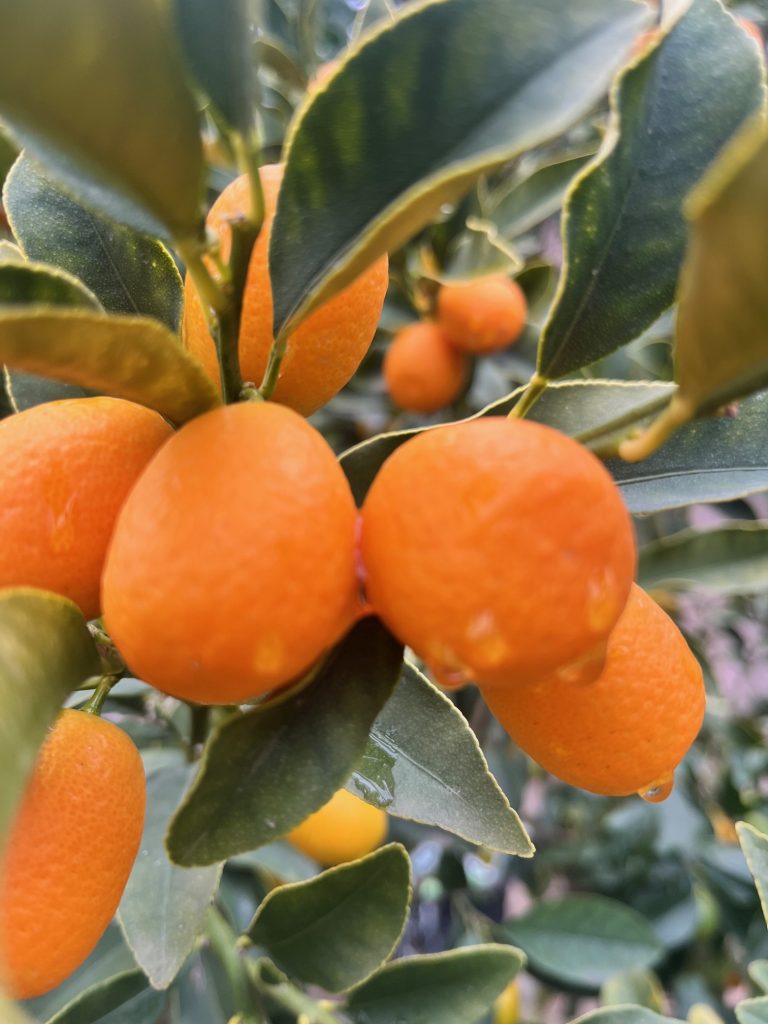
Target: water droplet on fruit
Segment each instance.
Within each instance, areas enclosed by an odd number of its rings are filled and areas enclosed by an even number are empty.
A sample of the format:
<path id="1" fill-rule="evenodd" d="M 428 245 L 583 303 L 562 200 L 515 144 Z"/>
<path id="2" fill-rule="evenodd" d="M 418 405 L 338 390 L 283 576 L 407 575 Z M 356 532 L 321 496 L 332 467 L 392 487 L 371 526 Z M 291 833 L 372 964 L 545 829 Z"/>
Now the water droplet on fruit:
<path id="1" fill-rule="evenodd" d="M 658 782 L 646 789 L 639 791 L 638 795 L 647 802 L 652 803 L 659 803 L 664 801 L 671 795 L 674 784 L 673 775 Z"/>

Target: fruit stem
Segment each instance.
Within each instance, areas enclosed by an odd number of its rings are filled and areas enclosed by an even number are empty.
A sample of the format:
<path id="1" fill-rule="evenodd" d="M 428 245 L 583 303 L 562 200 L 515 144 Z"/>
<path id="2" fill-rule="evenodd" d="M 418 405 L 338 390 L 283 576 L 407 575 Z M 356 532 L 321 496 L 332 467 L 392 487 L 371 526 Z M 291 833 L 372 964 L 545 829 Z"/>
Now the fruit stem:
<path id="1" fill-rule="evenodd" d="M 268 1000 L 272 1000 L 294 1015 L 299 1019 L 303 1018 L 307 1020 L 308 1024 L 341 1024 L 338 1016 L 296 988 L 287 981 L 271 982 L 262 975 L 260 962 L 249 962 L 251 977 L 254 983 Z"/>
<path id="2" fill-rule="evenodd" d="M 520 398 L 509 414 L 509 418 L 524 418 L 535 404 L 547 388 L 549 383 L 548 379 L 536 373 L 534 373 Z"/>
<path id="3" fill-rule="evenodd" d="M 260 1024 L 267 1019 L 255 1002 L 247 963 L 237 948 L 235 934 L 227 921 L 217 907 L 212 906 L 208 913 L 206 934 L 212 949 L 224 970 L 230 986 L 236 1011 L 247 1021 L 255 1019 Z"/>
<path id="4" fill-rule="evenodd" d="M 102 711 L 103 705 L 111 689 L 117 680 L 115 676 L 106 675 L 101 677 L 94 690 L 91 696 L 80 709 L 84 712 L 92 714 L 98 717 Z"/>
<path id="5" fill-rule="evenodd" d="M 238 164 L 243 173 L 248 176 L 250 195 L 250 213 L 249 220 L 257 236 L 262 226 L 265 212 L 265 204 L 259 170 L 259 149 L 257 141 L 252 134 L 246 138 L 241 135 L 235 136 L 234 143 Z"/>
<path id="6" fill-rule="evenodd" d="M 283 359 L 287 348 L 287 338 L 279 336 L 273 343 L 270 352 L 268 362 L 262 382 L 258 390 L 260 395 L 264 400 L 268 400 L 274 391 L 277 384 L 281 365 Z"/>

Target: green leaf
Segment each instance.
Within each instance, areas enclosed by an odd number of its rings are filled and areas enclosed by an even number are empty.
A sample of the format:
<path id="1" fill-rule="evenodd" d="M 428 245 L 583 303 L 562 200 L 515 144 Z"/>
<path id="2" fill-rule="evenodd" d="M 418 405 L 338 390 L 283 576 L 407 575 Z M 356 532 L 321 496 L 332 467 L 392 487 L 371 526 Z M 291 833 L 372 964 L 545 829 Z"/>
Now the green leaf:
<path id="1" fill-rule="evenodd" d="M 148 987 L 147 981 L 141 971 L 134 970 L 105 981 L 84 992 L 53 1017 L 47 1024 L 157 1024 L 166 1007 L 166 995 Z"/>
<path id="2" fill-rule="evenodd" d="M 169 19 L 156 0 L 134 0 L 125 4 L 95 4 L 90 0 L 73 0 L 53 5 L 45 0 L 26 0 L 21 9 L 15 0 L 0 0 L 0 30 L 5 56 L 0 65 L 0 113 L 19 142 L 80 198 L 84 182 L 115 191 L 165 225 L 173 236 L 182 239 L 196 235 L 201 219 L 203 164 L 196 109 L 170 31 Z M 106 198 L 87 188 L 89 202 Z"/>
<path id="3" fill-rule="evenodd" d="M 672 1018 L 661 1015 L 643 1006 L 626 1005 L 624 1006 L 612 1006 L 593 1010 L 575 1019 L 571 1024 L 673 1024 L 683 1024 L 676 1018 Z"/>
<path id="4" fill-rule="evenodd" d="M 82 614 L 72 602 L 45 591 L 32 588 L 8 588 L 0 591 L 0 701 L 3 711 L 0 721 L 0 777 L 3 781 L 0 791 L 0 836 L 5 835 L 28 776 L 34 765 L 38 751 L 67 694 L 89 677 L 99 672 L 99 658 Z"/>
<path id="5" fill-rule="evenodd" d="M 67 306 L 101 311 L 102 307 L 94 294 L 74 276 L 56 267 L 37 262 L 14 262 L 0 263 L 0 306 L 23 306 L 37 303 L 58 306 Z"/>
<path id="6" fill-rule="evenodd" d="M 636 1004 L 657 1011 L 664 1007 L 665 997 L 664 989 L 655 973 L 651 971 L 639 969 L 632 969 L 615 975 L 607 979 L 601 987 L 599 996 L 601 1004 L 619 1006 L 627 1004 Z"/>
<path id="7" fill-rule="evenodd" d="M 747 969 L 750 978 L 757 987 L 768 993 L 768 959 L 754 960 L 749 964 Z"/>
<path id="8" fill-rule="evenodd" d="M 244 0 L 217 0 L 216 4 L 207 0 L 174 0 L 175 15 L 182 47 L 195 79 L 226 123 L 246 137 L 253 132 L 257 90 L 256 73 L 249 18 Z"/>
<path id="9" fill-rule="evenodd" d="M 530 967 L 563 984 L 597 988 L 609 977 L 621 971 L 648 967 L 658 960 L 664 949 L 646 919 L 635 910 L 614 900 L 595 895 L 580 895 L 538 905 L 523 918 L 505 922 L 499 930 L 502 935 L 521 947 L 527 955 Z"/>
<path id="10" fill-rule="evenodd" d="M 679 268 L 683 258 L 687 232 L 682 212 L 683 199 L 741 123 L 764 103 L 763 68 L 755 46 L 718 0 L 694 0 L 657 46 L 623 72 L 614 91 L 612 122 L 600 153 L 578 178 L 569 195 L 564 212 L 565 263 L 557 295 L 541 336 L 537 371 L 544 378 L 560 377 L 603 357 L 640 334 L 673 302 Z M 751 213 L 753 229 L 760 219 Z"/>
<path id="11" fill-rule="evenodd" d="M 182 300 L 181 278 L 171 255 L 161 243 L 83 207 L 49 180 L 41 168 L 23 155 L 16 163 L 5 184 L 3 199 L 15 237 L 29 258 L 56 265 L 79 278 L 94 294 L 108 312 L 154 316 L 175 332 L 179 327 Z"/>
<path id="12" fill-rule="evenodd" d="M 703 587 L 725 594 L 758 593 L 768 589 L 768 526 L 762 523 L 746 522 L 734 522 L 718 528 L 705 531 L 691 529 L 667 536 L 641 549 L 639 554 L 638 583 L 646 589 L 657 588 L 679 590 Z"/>
<path id="13" fill-rule="evenodd" d="M 155 409 L 177 425 L 220 404 L 219 394 L 199 362 L 184 349 L 175 335 L 154 319 L 122 316 L 106 316 L 90 311 L 68 310 L 45 306 L 29 306 L 22 311 L 0 310 L 0 360 L 10 368 L 46 376 L 92 390 L 131 400 Z"/>
<path id="14" fill-rule="evenodd" d="M 393 952 L 403 932 L 410 902 L 410 865 L 405 849 L 394 842 L 359 860 L 330 869 L 310 880 L 274 888 L 261 903 L 247 933 L 255 945 L 264 946 L 282 971 L 306 984 L 317 985 L 329 992 L 341 992 L 369 977 Z"/>
<path id="15" fill-rule="evenodd" d="M 285 173 L 271 236 L 270 262 L 273 285 L 275 334 L 284 333 L 353 278 L 379 255 L 395 249 L 434 217 L 442 204 L 455 200 L 483 173 L 560 134 L 594 105 L 649 13 L 638 5 L 610 0 L 540 0 L 534 5 L 522 0 L 441 0 L 417 7 L 369 38 L 302 110 L 288 142 Z M 425 89 L 424 68 L 430 68 L 429 86 Z"/>
<path id="16" fill-rule="evenodd" d="M 768 996 L 763 996 L 755 998 L 744 1000 L 736 1005 L 734 1011 L 738 1024 L 768 1024 Z"/>
<path id="17" fill-rule="evenodd" d="M 745 822 L 737 822 L 736 827 L 741 847 L 756 886 L 765 918 L 768 924 L 768 836 L 760 832 L 753 826 Z"/>
<path id="18" fill-rule="evenodd" d="M 418 1024 L 474 1024 L 487 1012 L 494 1001 L 514 978 L 523 965 L 524 958 L 520 951 L 500 945 L 486 944 L 432 955 L 416 956 L 397 960 L 388 965 L 352 993 L 347 1002 L 345 1011 L 354 1024 L 392 1024 L 396 1021 Z"/>
<path id="19" fill-rule="evenodd" d="M 310 684 L 295 694 L 226 721 L 210 736 L 196 781 L 188 793 L 170 827 L 167 843 L 173 861 L 184 866 L 207 865 L 278 839 L 327 802 L 348 777 L 363 752 L 373 720 L 390 695 L 399 675 L 403 649 L 375 618 L 363 619 L 331 654 Z"/>
<path id="20" fill-rule="evenodd" d="M 611 458 L 606 464 L 619 485 L 628 508 L 635 514 L 647 514 L 697 503 L 733 500 L 768 488 L 768 392 L 751 397 L 742 403 L 736 415 L 700 420 L 683 427 L 652 455 L 637 464 Z"/>
<path id="21" fill-rule="evenodd" d="M 285 882 L 305 881 L 315 876 L 317 872 L 317 863 L 299 851 L 289 842 L 277 841 L 229 858 L 227 865 L 268 874 Z"/>
<path id="22" fill-rule="evenodd" d="M 484 207 L 485 215 L 491 218 L 506 238 L 514 238 L 527 232 L 560 209 L 566 192 L 574 177 L 594 154 L 593 150 L 572 154 L 537 166 L 529 173 L 513 181 L 511 188 L 506 187 L 503 194 L 491 195 Z"/>
<path id="23" fill-rule="evenodd" d="M 691 239 L 680 286 L 675 345 L 676 376 L 680 386 L 679 401 L 687 403 L 690 415 L 703 415 L 768 383 L 768 301 L 760 285 L 768 268 L 768 239 L 761 227 L 768 213 L 768 139 L 765 126 L 761 123 L 749 126 L 733 143 L 691 196 L 686 211 L 691 220 Z"/>
<path id="24" fill-rule="evenodd" d="M 413 666 L 406 663 L 396 689 L 374 722 L 365 752 L 346 787 L 349 791 L 393 815 L 441 827 L 474 843 L 519 856 L 532 856 L 533 847 L 522 824 L 490 772 L 477 740 L 459 710 Z"/>
<path id="25" fill-rule="evenodd" d="M 19 152 L 10 139 L 3 131 L 0 125 L 0 186 L 17 157 Z"/>
<path id="26" fill-rule="evenodd" d="M 166 989 L 176 976 L 199 936 L 204 932 L 208 909 L 217 890 L 222 865 L 182 870 L 171 863 L 165 850 L 164 839 L 168 824 L 190 781 L 193 769 L 183 764 L 164 767 L 147 778 L 147 813 L 140 851 L 120 904 L 118 916 L 127 942 L 137 962 L 156 989 Z"/>
<path id="27" fill-rule="evenodd" d="M 6 369 L 4 373 L 5 384 L 14 411 L 20 412 L 38 405 L 53 401 L 92 396 L 95 392 L 82 388 L 48 379 L 37 375 L 18 371 L 10 371 Z"/>

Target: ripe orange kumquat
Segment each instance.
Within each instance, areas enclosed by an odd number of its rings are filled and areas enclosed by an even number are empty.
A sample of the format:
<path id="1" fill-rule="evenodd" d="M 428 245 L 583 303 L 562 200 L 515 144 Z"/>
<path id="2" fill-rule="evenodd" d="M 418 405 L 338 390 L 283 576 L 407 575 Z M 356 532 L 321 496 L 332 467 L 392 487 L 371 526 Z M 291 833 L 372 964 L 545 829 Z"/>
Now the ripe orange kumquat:
<path id="1" fill-rule="evenodd" d="M 569 784 L 600 794 L 618 797 L 637 793 L 652 801 L 665 798 L 671 790 L 674 770 L 696 737 L 704 716 L 705 694 L 701 669 L 676 625 L 646 593 L 634 584 L 627 604 L 609 639 L 604 669 L 594 682 L 582 686 L 553 676 L 522 686 L 484 688 L 480 680 L 483 696 L 499 722 L 520 747 L 548 771 Z"/>
<path id="2" fill-rule="evenodd" d="M 387 831 L 387 816 L 384 811 L 371 805 L 344 789 L 339 789 L 331 800 L 289 833 L 286 838 L 300 851 L 324 866 L 330 866 L 355 860 L 377 849 L 384 841 Z"/>
<path id="3" fill-rule="evenodd" d="M 0 586 L 30 585 L 49 590 L 75 601 L 87 618 L 95 618 L 100 612 L 99 589 L 101 572 L 114 523 L 125 498 L 150 459 L 172 435 L 171 427 L 155 412 L 131 402 L 106 396 L 44 403 L 0 421 L 0 455 L 3 467 L 0 483 Z"/>
<path id="4" fill-rule="evenodd" d="M 403 410 L 421 413 L 434 412 L 452 403 L 458 397 L 468 378 L 468 361 L 466 355 L 453 347 L 442 330 L 432 322 L 425 321 L 406 326 L 395 335 L 386 353 L 383 368 L 384 378 L 391 400 Z"/>
<path id="5" fill-rule="evenodd" d="M 368 598 L 377 616 L 432 669 L 438 679 L 449 684 L 481 676 L 512 686 L 559 670 L 570 677 L 594 677 L 601 667 L 606 641 L 626 602 L 635 566 L 633 526 L 616 486 L 598 459 L 575 441 L 550 428 L 529 422 L 498 417 L 485 417 L 431 429 L 407 440 L 382 464 L 363 505 L 361 550 Z"/>
<path id="6" fill-rule="evenodd" d="M 0 982 L 10 995 L 21 1000 L 41 995 L 62 983 L 91 953 L 115 913 L 139 849 L 145 811 L 145 777 L 140 754 L 128 736 L 118 727 L 87 712 L 66 710 L 61 713 L 43 745 L 9 835 L 0 872 Z"/>
<path id="7" fill-rule="evenodd" d="M 437 301 L 437 320 L 454 346 L 462 351 L 474 354 L 485 354 L 504 349 L 519 339 L 526 322 L 527 304 L 523 291 L 516 282 L 504 276 L 494 275 L 465 282 L 445 285 L 439 291 Z"/>
<path id="8" fill-rule="evenodd" d="M 181 429 L 148 467 L 122 509 L 108 554 L 102 586 L 105 624 L 127 663 L 142 678 L 163 691 L 186 700 L 213 704 L 243 702 L 298 678 L 349 628 L 360 611 L 355 550 L 357 513 L 348 483 L 326 440 L 298 414 L 276 403 L 248 403 L 226 406 L 196 418 Z"/>

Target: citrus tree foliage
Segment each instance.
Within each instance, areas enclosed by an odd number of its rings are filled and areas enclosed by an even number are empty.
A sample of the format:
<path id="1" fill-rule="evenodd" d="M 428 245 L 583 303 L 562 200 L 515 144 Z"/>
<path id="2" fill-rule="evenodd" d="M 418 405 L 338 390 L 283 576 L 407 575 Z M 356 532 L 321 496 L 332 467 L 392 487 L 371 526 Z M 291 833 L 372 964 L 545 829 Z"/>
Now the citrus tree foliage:
<path id="1" fill-rule="evenodd" d="M 768 371 L 765 66 L 759 47 L 721 0 L 686 0 L 660 6 L 623 0 L 376 0 L 315 4 L 306 0 L 135 0 L 120 4 L 0 0 L 0 213 L 0 413 L 6 417 L 53 399 L 103 393 L 154 408 L 177 428 L 226 402 L 270 391 L 293 329 L 386 252 L 392 280 L 371 354 L 347 390 L 315 417 L 335 449 L 359 505 L 387 457 L 416 433 L 447 419 L 521 414 L 576 438 L 603 458 L 638 524 L 640 582 L 674 609 L 677 596 L 702 585 L 722 599 L 762 600 L 768 591 L 768 525 L 728 520 L 704 531 L 680 511 L 700 502 L 742 511 L 768 487 Z M 89 959 L 62 986 L 22 1007 L 2 1004 L 3 1021 L 109 1024 L 470 1024 L 490 1021 L 491 1006 L 525 966 L 541 984 L 600 997 L 584 1024 L 655 1024 L 687 1015 L 693 1024 L 717 1024 L 704 983 L 679 982 L 673 959 L 734 929 L 729 944 L 749 950 L 755 995 L 735 1007 L 740 1024 L 768 1020 L 768 954 L 750 871 L 764 908 L 768 883 L 768 822 L 753 778 L 768 769 L 752 729 L 718 719 L 691 760 L 711 780 L 714 738 L 729 753 L 716 800 L 697 797 L 692 772 L 664 808 L 589 798 L 567 805 L 561 787 L 523 803 L 526 762 L 507 746 L 475 692 L 443 693 L 377 619 L 363 618 L 298 686 L 249 706 L 205 709 L 167 698 L 131 676 L 97 624 L 90 631 L 73 605 L 46 592 L 23 588 L 0 591 L 0 685 L 3 694 L 1 823 L 6 833 L 46 730 L 59 707 L 106 674 L 113 685 L 105 707 L 134 737 L 145 759 L 149 803 L 142 847 L 117 918 Z M 400 327 L 431 311 L 439 282 L 501 270 L 516 273 L 530 308 L 527 331 L 514 350 L 473 366 L 470 383 L 444 417 L 393 416 L 378 386 L 382 344 Z M 236 346 L 246 272 L 263 213 L 256 168 L 280 160 L 286 163 L 269 244 L 275 340 L 264 381 L 241 381 Z M 325 868 L 286 840 L 341 787 L 389 814 L 393 843 L 344 865 Z M 182 273 L 186 267 L 200 292 L 220 358 L 221 388 L 182 343 Z M 233 224 L 227 260 L 204 231 L 205 209 L 239 170 L 250 177 L 251 215 Z M 551 877 L 554 897 L 525 908 L 497 899 L 505 884 L 541 893 Z M 451 934 L 428 932 L 429 910 L 450 908 Z M 737 832 L 749 867 L 741 860 L 729 815 L 750 818 Z M 582 893 L 559 894 L 559 872 Z M 331 57 L 337 62 L 323 82 L 314 76 Z"/>

